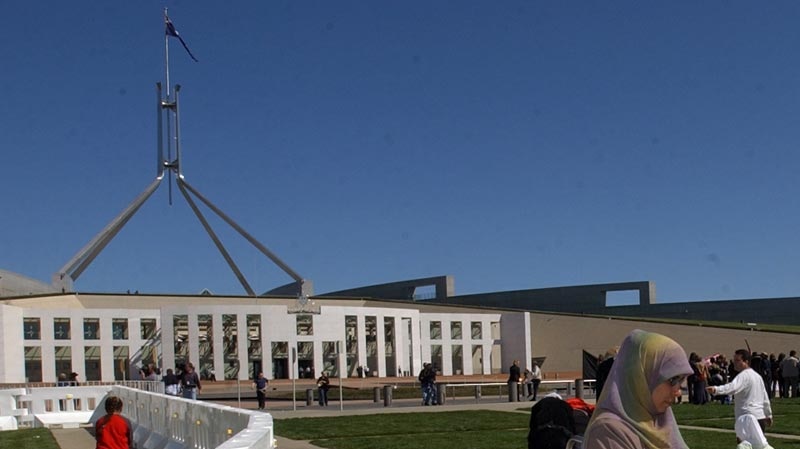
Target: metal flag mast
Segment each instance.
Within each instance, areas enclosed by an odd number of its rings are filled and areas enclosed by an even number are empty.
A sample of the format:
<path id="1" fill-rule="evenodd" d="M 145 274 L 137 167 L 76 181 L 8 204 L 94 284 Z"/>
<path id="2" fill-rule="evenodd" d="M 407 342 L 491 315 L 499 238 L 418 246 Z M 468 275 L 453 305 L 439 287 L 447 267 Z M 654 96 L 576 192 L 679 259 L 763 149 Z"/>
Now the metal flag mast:
<path id="1" fill-rule="evenodd" d="M 313 295 L 313 282 L 303 278 L 200 193 L 185 181 L 181 167 L 179 97 L 180 85 L 174 85 L 174 96 L 170 89 L 169 54 L 169 38 L 174 37 L 178 39 L 190 57 L 197 61 L 170 20 L 165 7 L 164 11 L 165 31 L 165 93 L 160 82 L 156 83 L 157 99 L 157 177 L 133 201 L 57 272 L 53 276 L 53 287 L 62 292 L 72 292 L 74 282 L 158 188 L 166 172 L 168 176 L 169 196 L 169 204 L 172 205 L 172 174 L 182 195 L 237 278 L 248 296 L 256 296 L 256 294 L 192 198 L 192 194 L 230 226 L 253 246 L 294 280 L 290 283 L 274 289 L 267 293 L 278 294 L 297 295 L 305 307 L 309 295 Z M 171 157 L 174 142 L 175 158 Z M 166 142 L 166 159 L 164 155 L 164 146 Z"/>

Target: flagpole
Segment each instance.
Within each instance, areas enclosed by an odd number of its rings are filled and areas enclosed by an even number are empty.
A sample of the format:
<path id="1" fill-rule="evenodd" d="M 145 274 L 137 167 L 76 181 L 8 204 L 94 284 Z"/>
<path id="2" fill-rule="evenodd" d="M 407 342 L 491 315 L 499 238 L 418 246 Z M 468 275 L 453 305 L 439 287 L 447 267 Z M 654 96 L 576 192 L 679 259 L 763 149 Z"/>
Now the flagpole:
<path id="1" fill-rule="evenodd" d="M 168 102 L 170 95 L 170 89 L 169 64 L 169 44 L 168 46 L 169 38 L 169 34 L 165 32 L 164 34 L 165 40 L 165 63 L 166 85 L 166 98 Z M 164 9 L 164 21 L 166 25 L 168 18 L 168 11 L 166 7 Z"/>
<path id="2" fill-rule="evenodd" d="M 168 202 L 171 207 L 172 203 L 172 171 L 173 173 L 172 162 L 173 162 L 171 153 L 173 137 L 171 124 L 173 111 L 174 110 L 171 106 L 170 95 L 171 89 L 169 71 L 169 35 L 166 31 L 167 24 L 169 23 L 168 10 L 165 6 L 164 11 L 165 33 L 164 31 L 165 43 L 165 66 L 166 88 L 166 96 L 163 105 L 167 106 L 166 122 L 167 136 L 167 158 L 166 162 L 168 165 Z"/>

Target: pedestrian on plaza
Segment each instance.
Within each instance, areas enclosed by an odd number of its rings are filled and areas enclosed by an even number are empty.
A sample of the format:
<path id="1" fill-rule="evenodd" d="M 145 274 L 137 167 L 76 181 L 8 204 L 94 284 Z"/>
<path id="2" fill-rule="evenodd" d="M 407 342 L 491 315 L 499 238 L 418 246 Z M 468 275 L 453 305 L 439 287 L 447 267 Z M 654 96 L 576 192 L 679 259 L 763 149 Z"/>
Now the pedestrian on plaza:
<path id="1" fill-rule="evenodd" d="M 123 406 L 123 402 L 118 396 L 108 396 L 105 401 L 105 407 L 106 415 L 98 419 L 95 426 L 96 449 L 133 449 L 133 444 L 132 427 L 130 421 L 121 415 Z"/>
<path id="2" fill-rule="evenodd" d="M 176 376 L 171 368 L 166 370 L 165 376 L 163 376 L 162 381 L 165 386 L 165 394 L 172 396 L 178 396 L 180 388 L 180 379 Z"/>
<path id="3" fill-rule="evenodd" d="M 198 393 L 201 389 L 200 379 L 197 373 L 196 373 L 194 365 L 190 362 L 188 362 L 181 377 L 181 385 L 184 398 L 196 400 Z"/>
<path id="4" fill-rule="evenodd" d="M 687 376 L 693 372 L 683 348 L 671 339 L 663 335 L 635 329 L 625 338 L 616 357 L 594 413 L 585 431 L 583 449 L 689 449 L 681 435 L 671 409 L 675 397 L 681 394 L 681 385 Z"/>
<path id="5" fill-rule="evenodd" d="M 327 372 L 323 371 L 321 376 L 317 380 L 317 384 L 319 396 L 319 406 L 328 406 L 328 392 L 330 385 L 330 380 L 328 376 Z"/>
<path id="6" fill-rule="evenodd" d="M 538 390 L 542 380 L 542 371 L 537 362 L 532 362 L 531 377 L 530 388 L 531 386 L 531 401 L 537 401 Z"/>
<path id="7" fill-rule="evenodd" d="M 432 363 L 425 363 L 421 371 L 418 376 L 421 386 L 423 402 L 423 405 L 427 406 L 432 405 L 436 405 L 435 389 L 436 381 L 436 373 L 431 364 Z"/>
<path id="8" fill-rule="evenodd" d="M 269 381 L 264 375 L 263 372 L 259 371 L 257 377 L 254 381 L 254 386 L 256 390 L 257 399 L 258 403 L 258 410 L 264 410 L 265 408 L 267 389 Z"/>
<path id="9" fill-rule="evenodd" d="M 521 377 L 521 372 L 519 364 L 519 360 L 514 360 L 512 364 L 509 369 L 509 377 L 507 381 L 508 386 L 510 395 L 518 395 L 518 385 L 525 379 Z M 512 387 L 513 388 L 517 389 L 517 391 L 511 391 Z"/>
<path id="10" fill-rule="evenodd" d="M 751 356 L 750 351 L 743 349 L 735 350 L 733 361 L 737 374 L 730 383 L 719 386 L 708 386 L 708 392 L 713 395 L 720 394 L 724 395 L 733 394 L 737 431 L 737 444 L 749 438 L 753 438 L 751 432 L 747 435 L 742 434 L 741 429 L 748 428 L 748 418 L 743 416 L 750 415 L 757 420 L 762 434 L 768 426 L 772 426 L 772 414 L 770 401 L 762 377 L 750 367 Z M 746 440 L 753 445 L 757 445 L 758 441 Z"/>
<path id="11" fill-rule="evenodd" d="M 788 357 L 785 358 L 781 363 L 781 374 L 784 382 L 785 396 L 783 397 L 800 397 L 798 394 L 798 385 L 800 378 L 800 362 L 797 357 L 797 353 L 795 350 L 791 350 Z"/>

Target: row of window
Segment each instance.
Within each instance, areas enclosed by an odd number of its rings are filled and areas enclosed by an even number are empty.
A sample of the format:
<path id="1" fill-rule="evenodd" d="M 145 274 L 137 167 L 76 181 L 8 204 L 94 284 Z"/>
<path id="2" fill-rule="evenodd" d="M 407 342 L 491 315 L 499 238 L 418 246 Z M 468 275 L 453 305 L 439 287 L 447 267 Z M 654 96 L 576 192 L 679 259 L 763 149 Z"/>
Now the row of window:
<path id="1" fill-rule="evenodd" d="M 472 321 L 470 324 L 470 334 L 472 340 L 481 340 L 483 337 L 483 329 L 482 322 L 478 321 Z M 430 340 L 442 340 L 442 321 L 430 321 Z M 462 322 L 458 321 L 452 321 L 450 324 L 450 338 L 453 340 L 460 340 L 463 338 L 462 333 Z M 492 329 L 494 333 L 499 331 L 499 327 L 492 322 Z M 492 338 L 498 339 L 500 335 L 493 335 Z"/>
<path id="2" fill-rule="evenodd" d="M 72 323 L 70 318 L 53 318 L 53 339 L 58 340 L 69 340 L 73 338 L 72 331 Z M 42 328 L 41 319 L 37 317 L 24 318 L 23 325 L 23 338 L 26 340 L 41 340 L 42 336 Z M 86 340 L 99 340 L 101 337 L 99 318 L 83 318 L 83 338 Z M 128 318 L 112 318 L 112 338 L 115 340 L 127 340 L 129 336 Z M 140 320 L 140 333 L 141 339 L 148 340 L 155 337 L 157 329 L 156 319 L 146 319 L 144 318 Z"/>

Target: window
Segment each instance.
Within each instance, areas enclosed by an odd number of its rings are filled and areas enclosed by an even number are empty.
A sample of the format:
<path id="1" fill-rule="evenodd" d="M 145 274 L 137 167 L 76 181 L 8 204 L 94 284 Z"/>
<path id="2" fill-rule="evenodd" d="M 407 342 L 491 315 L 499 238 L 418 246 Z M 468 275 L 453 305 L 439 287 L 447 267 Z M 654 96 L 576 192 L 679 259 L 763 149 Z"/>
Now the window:
<path id="1" fill-rule="evenodd" d="M 471 321 L 471 335 L 473 340 L 479 340 L 483 338 L 482 335 L 482 323 L 477 321 L 473 321 L 472 323 Z"/>
<path id="2" fill-rule="evenodd" d="M 71 338 L 70 333 L 70 318 L 54 318 L 53 325 L 54 323 L 54 339 L 59 340 L 68 340 Z"/>
<path id="3" fill-rule="evenodd" d="M 23 323 L 23 327 L 24 339 L 29 340 L 40 340 L 41 327 L 40 318 L 24 318 Z"/>
<path id="4" fill-rule="evenodd" d="M 112 332 L 114 340 L 128 340 L 128 320 L 124 318 L 114 318 L 112 321 Z"/>
<path id="5" fill-rule="evenodd" d="M 313 315 L 305 315 L 297 314 L 296 317 L 296 332 L 298 336 L 309 336 L 313 335 Z"/>
<path id="6" fill-rule="evenodd" d="M 63 373 L 65 378 L 68 378 L 73 371 L 72 364 L 71 346 L 55 346 L 55 372 L 60 378 Z"/>
<path id="7" fill-rule="evenodd" d="M 25 360 L 25 374 L 27 382 L 42 382 L 42 366 L 41 347 L 37 346 L 24 346 Z"/>
<path id="8" fill-rule="evenodd" d="M 338 357 L 337 346 L 338 342 L 334 341 L 322 341 L 323 357 L 323 371 L 328 373 L 329 377 L 339 377 L 338 366 Z"/>
<path id="9" fill-rule="evenodd" d="M 86 381 L 100 381 L 102 377 L 101 374 L 101 350 L 99 346 L 85 346 L 84 349 L 84 373 Z"/>
<path id="10" fill-rule="evenodd" d="M 442 345 L 438 344 L 434 344 L 436 345 L 431 345 L 431 362 L 433 366 L 437 373 L 441 372 L 443 365 L 443 357 Z"/>
<path id="11" fill-rule="evenodd" d="M 114 368 L 114 379 L 123 381 L 131 379 L 130 374 L 130 363 L 129 350 L 128 346 L 113 346 Z"/>
<path id="12" fill-rule="evenodd" d="M 430 339 L 435 340 L 441 340 L 442 338 L 442 332 L 441 321 L 431 321 L 430 324 Z"/>
<path id="13" fill-rule="evenodd" d="M 213 316 L 209 314 L 202 314 L 197 317 L 198 322 L 199 356 L 199 362 L 197 366 L 197 372 L 201 379 L 216 379 L 216 375 L 214 363 L 214 355 Z"/>
<path id="14" fill-rule="evenodd" d="M 172 321 L 173 321 L 174 344 L 175 362 L 176 366 L 186 363 L 188 360 L 189 353 L 188 342 L 188 315 L 173 315 Z"/>
<path id="15" fill-rule="evenodd" d="M 83 332 L 85 340 L 95 340 L 100 339 L 100 322 L 99 318 L 84 318 L 83 323 Z"/>
<path id="16" fill-rule="evenodd" d="M 146 340 L 153 339 L 156 335 L 156 319 L 146 319 L 144 318 L 140 320 L 140 331 L 141 339 Z"/>
<path id="17" fill-rule="evenodd" d="M 261 331 L 261 315 L 255 314 L 246 315 L 248 359 L 249 375 L 251 379 L 255 379 L 259 371 L 262 371 L 262 354 Z"/>
<path id="18" fill-rule="evenodd" d="M 463 374 L 463 345 L 453 345 L 451 353 L 452 375 L 459 375 Z"/>
<path id="19" fill-rule="evenodd" d="M 233 314 L 222 314 L 223 336 L 223 355 L 225 362 L 224 380 L 234 380 L 238 378 L 239 363 L 238 356 L 238 316 Z"/>
<path id="20" fill-rule="evenodd" d="M 357 375 L 358 347 L 358 336 L 357 317 L 349 315 L 345 317 L 345 342 L 346 346 L 345 350 L 346 354 L 346 371 L 345 375 L 349 377 L 353 377 Z"/>
<path id="21" fill-rule="evenodd" d="M 458 340 L 462 339 L 462 323 L 460 322 L 451 322 L 451 339 Z"/>

